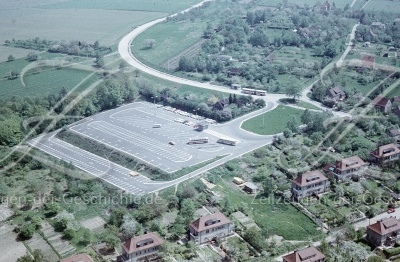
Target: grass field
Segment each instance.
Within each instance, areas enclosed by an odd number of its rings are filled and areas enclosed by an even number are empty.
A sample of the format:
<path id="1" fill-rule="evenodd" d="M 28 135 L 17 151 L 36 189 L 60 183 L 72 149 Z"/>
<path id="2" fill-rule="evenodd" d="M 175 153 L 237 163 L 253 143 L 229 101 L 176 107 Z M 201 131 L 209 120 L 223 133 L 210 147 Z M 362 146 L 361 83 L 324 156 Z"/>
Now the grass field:
<path id="1" fill-rule="evenodd" d="M 386 12 L 393 13 L 400 13 L 400 2 L 396 1 L 384 0 L 372 0 L 374 1 L 369 1 L 369 2 L 364 8 L 365 11 Z"/>
<path id="2" fill-rule="evenodd" d="M 285 2 L 282 0 L 261 0 L 257 1 L 252 1 L 258 4 L 256 5 L 267 6 L 278 6 L 283 4 Z M 351 4 L 352 1 L 350 0 L 334 0 L 336 7 L 338 7 L 342 8 L 347 4 Z M 315 0 L 302 0 L 304 1 L 300 1 L 301 3 L 311 5 L 309 6 L 313 6 L 315 5 L 317 1 Z M 290 4 L 294 4 L 299 3 L 299 1 L 292 0 L 288 0 L 287 3 Z"/>
<path id="3" fill-rule="evenodd" d="M 280 99 L 279 101 L 285 104 L 294 105 L 292 106 L 301 107 L 307 109 L 317 110 L 321 110 L 322 109 L 310 103 L 298 100 L 294 103 L 293 104 L 292 99 Z"/>
<path id="4" fill-rule="evenodd" d="M 395 96 L 400 96 L 400 88 L 398 85 L 397 88 L 393 89 L 388 95 L 387 97 L 391 98 Z"/>
<path id="5" fill-rule="evenodd" d="M 142 60 L 144 60 L 153 65 L 158 66 L 162 63 L 201 40 L 206 24 L 205 22 L 193 22 L 187 21 L 183 23 L 167 22 L 155 25 L 156 26 L 150 28 L 138 36 L 133 42 L 132 52 Z M 157 41 L 152 48 L 147 48 L 145 44 L 145 39 L 153 39 Z"/>
<path id="6" fill-rule="evenodd" d="M 132 0 L 128 1 L 124 0 L 116 0 L 112 1 L 104 0 L 88 0 L 84 1 L 80 0 L 72 0 L 68 1 L 62 1 L 47 5 L 41 5 L 40 8 L 59 9 L 88 9 L 111 10 L 121 10 L 138 11 L 157 12 L 170 13 L 180 11 L 200 2 L 200 0 L 172 0 L 174 1 L 166 0 L 149 0 L 145 1 L 139 0 Z"/>
<path id="7" fill-rule="evenodd" d="M 287 123 L 291 118 L 292 116 L 296 117 L 300 124 L 300 117 L 304 111 L 299 109 L 294 108 L 280 105 L 273 110 L 257 116 L 246 121 L 242 124 L 242 128 L 248 131 L 253 132 L 257 134 L 264 135 L 271 135 L 283 132 L 285 130 Z M 264 126 L 262 125 L 264 121 Z"/>
<path id="8" fill-rule="evenodd" d="M 224 197 L 228 198 L 232 206 L 245 206 L 252 210 L 249 212 L 256 223 L 262 228 L 273 231 L 273 233 L 281 236 L 288 240 L 308 240 L 313 237 L 317 236 L 321 233 L 316 229 L 316 225 L 307 217 L 289 203 L 285 203 L 277 198 L 271 197 L 266 200 L 261 201 L 260 197 L 262 197 L 261 193 L 256 197 L 247 194 L 243 192 L 230 181 L 224 180 L 217 181 L 215 186 L 212 191 L 216 191 Z"/>

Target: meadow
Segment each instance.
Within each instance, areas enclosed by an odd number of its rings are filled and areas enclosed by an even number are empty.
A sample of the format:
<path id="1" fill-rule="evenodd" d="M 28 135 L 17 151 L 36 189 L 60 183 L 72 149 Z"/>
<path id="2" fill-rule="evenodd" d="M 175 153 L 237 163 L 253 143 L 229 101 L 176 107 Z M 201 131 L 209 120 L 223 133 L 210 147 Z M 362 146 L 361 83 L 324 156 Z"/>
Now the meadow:
<path id="1" fill-rule="evenodd" d="M 132 43 L 132 53 L 141 60 L 146 60 L 148 64 L 158 67 L 162 63 L 201 40 L 203 33 L 207 23 L 200 21 L 191 22 L 189 21 L 179 23 L 173 22 L 166 22 L 158 24 L 145 31 L 137 37 L 136 37 Z M 153 39 L 157 42 L 150 48 L 148 48 L 145 43 L 145 39 Z"/>
<path id="2" fill-rule="evenodd" d="M 283 132 L 286 128 L 288 122 L 294 115 L 300 124 L 300 118 L 304 111 L 299 109 L 294 108 L 281 105 L 277 105 L 279 106 L 273 110 L 257 116 L 246 121 L 242 124 L 241 128 L 248 131 L 258 134 L 263 135 L 271 135 Z"/>
<path id="3" fill-rule="evenodd" d="M 396 1 L 384 0 L 375 0 L 373 1 L 369 1 L 369 2 L 364 8 L 365 11 L 386 12 L 393 13 L 399 13 L 400 11 L 400 2 Z"/>

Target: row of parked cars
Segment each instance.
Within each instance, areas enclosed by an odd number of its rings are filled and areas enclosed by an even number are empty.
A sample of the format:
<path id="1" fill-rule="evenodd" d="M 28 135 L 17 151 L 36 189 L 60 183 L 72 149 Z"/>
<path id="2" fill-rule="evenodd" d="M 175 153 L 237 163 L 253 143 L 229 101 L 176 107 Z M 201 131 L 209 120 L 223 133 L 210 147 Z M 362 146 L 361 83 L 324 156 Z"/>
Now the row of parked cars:
<path id="1" fill-rule="evenodd" d="M 203 117 L 196 114 L 194 114 L 187 112 L 168 106 L 160 106 L 165 110 L 176 113 L 180 115 L 190 117 L 196 120 L 203 120 L 211 124 L 217 123 L 216 122 L 215 120 Z M 178 122 L 183 123 L 184 120 L 179 118 L 178 118 L 174 121 Z M 178 121 L 176 120 L 182 120 L 182 122 Z M 184 124 L 186 124 L 185 122 Z"/>

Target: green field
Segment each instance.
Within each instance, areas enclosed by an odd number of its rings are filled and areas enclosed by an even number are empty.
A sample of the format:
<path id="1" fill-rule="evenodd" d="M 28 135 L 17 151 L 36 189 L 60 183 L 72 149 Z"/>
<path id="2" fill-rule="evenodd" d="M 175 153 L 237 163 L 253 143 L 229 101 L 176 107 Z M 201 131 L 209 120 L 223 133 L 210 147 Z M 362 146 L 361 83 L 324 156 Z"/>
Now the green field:
<path id="1" fill-rule="evenodd" d="M 135 38 L 132 44 L 132 51 L 136 56 L 142 60 L 146 60 L 151 65 L 157 66 L 191 46 L 202 39 L 203 32 L 206 26 L 206 22 L 193 22 L 187 21 L 182 23 L 170 22 L 166 22 L 153 26 Z M 147 48 L 145 44 L 145 39 L 153 39 L 157 41 L 152 48 Z"/>
<path id="2" fill-rule="evenodd" d="M 321 110 L 322 109 L 310 103 L 299 100 L 296 101 L 296 103 L 291 102 L 294 100 L 290 99 L 280 99 L 279 101 L 285 104 L 285 105 L 289 104 L 290 105 L 307 109 L 317 110 Z"/>
<path id="3" fill-rule="evenodd" d="M 364 8 L 365 11 L 386 12 L 393 13 L 400 13 L 400 2 L 396 1 L 384 0 L 371 0 Z"/>
<path id="4" fill-rule="evenodd" d="M 19 78 L 12 80 L 0 80 L 0 97 L 4 99 L 16 96 L 20 98 L 27 97 L 45 97 L 51 94 L 56 94 L 64 87 L 68 90 L 70 90 L 85 78 L 90 75 L 91 72 L 68 68 L 64 68 L 59 70 L 52 69 L 52 70 L 43 71 L 38 74 L 27 74 L 24 78 L 26 86 L 23 86 Z M 99 75 L 93 75 L 74 91 L 81 92 L 99 79 Z"/>
<path id="5" fill-rule="evenodd" d="M 273 110 L 257 116 L 248 120 L 243 123 L 241 127 L 246 130 L 257 134 L 264 135 L 271 135 L 283 132 L 285 130 L 287 123 L 291 118 L 292 116 L 296 117 L 300 124 L 300 117 L 304 111 L 299 109 L 294 108 L 280 105 L 278 107 Z"/>
<path id="6" fill-rule="evenodd" d="M 112 1 L 104 0 L 71 0 L 67 1 L 62 1 L 52 4 L 39 6 L 39 8 L 60 9 L 89 9 L 112 10 L 121 10 L 138 11 L 157 12 L 170 13 L 180 11 L 200 2 L 199 0 L 145 0 L 147 1 L 139 0 L 132 0 L 128 1 L 124 0 L 116 0 Z"/>
<path id="7" fill-rule="evenodd" d="M 388 95 L 387 97 L 391 98 L 395 96 L 400 96 L 400 88 L 398 85 L 397 88 L 393 89 Z"/>

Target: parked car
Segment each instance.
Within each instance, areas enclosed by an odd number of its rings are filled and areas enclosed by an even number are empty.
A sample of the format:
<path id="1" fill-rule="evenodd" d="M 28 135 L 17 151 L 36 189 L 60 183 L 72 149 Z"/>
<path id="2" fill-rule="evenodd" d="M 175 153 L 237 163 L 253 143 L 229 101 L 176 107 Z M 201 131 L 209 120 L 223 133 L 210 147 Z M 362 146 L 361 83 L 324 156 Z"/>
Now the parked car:
<path id="1" fill-rule="evenodd" d="M 386 212 L 390 214 L 390 213 L 394 213 L 395 211 L 395 209 L 393 208 L 389 208 L 390 209 Z"/>
<path id="2" fill-rule="evenodd" d="M 175 145 L 175 142 L 174 141 L 170 141 L 169 144 L 171 145 Z"/>

